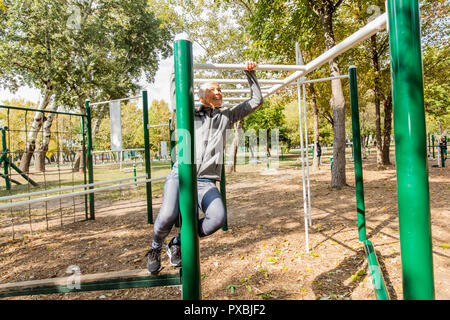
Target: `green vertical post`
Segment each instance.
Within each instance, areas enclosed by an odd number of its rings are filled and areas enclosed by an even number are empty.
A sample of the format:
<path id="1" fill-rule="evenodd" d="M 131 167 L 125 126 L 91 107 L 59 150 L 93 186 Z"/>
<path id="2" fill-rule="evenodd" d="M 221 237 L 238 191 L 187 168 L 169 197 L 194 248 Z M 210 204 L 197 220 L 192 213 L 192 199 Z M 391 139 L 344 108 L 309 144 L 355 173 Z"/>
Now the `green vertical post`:
<path id="1" fill-rule="evenodd" d="M 351 111 L 352 124 L 353 144 L 352 153 L 353 153 L 355 177 L 356 195 L 357 217 L 359 240 L 362 241 L 366 240 L 366 233 L 365 210 L 364 196 L 363 175 L 362 167 L 361 144 L 359 110 L 358 98 L 357 75 L 356 66 L 349 66 L 349 83 L 350 89 Z"/>
<path id="2" fill-rule="evenodd" d="M 390 43 L 392 88 L 393 96 L 395 147 L 399 217 L 404 299 L 413 300 L 426 300 L 435 298 L 434 285 L 430 212 L 428 170 L 426 152 L 426 133 L 420 31 L 419 0 L 388 0 L 389 37 Z"/>
<path id="3" fill-rule="evenodd" d="M 86 156 L 87 152 L 86 145 L 86 132 L 85 117 L 81 117 L 82 133 L 82 146 L 83 166 L 83 178 L 84 184 L 87 184 L 87 173 Z M 89 219 L 88 214 L 88 195 L 86 194 L 84 195 L 85 207 L 85 219 L 87 220 Z M 85 186 L 84 190 L 88 189 Z"/>
<path id="4" fill-rule="evenodd" d="M 8 163 L 9 165 L 8 157 L 8 153 L 6 139 L 6 133 L 7 127 L 3 127 L 5 128 L 1 128 L 1 132 L 2 138 L 1 136 L 2 142 L 2 155 L 4 172 L 6 190 L 10 190 L 11 186 L 11 185 L 9 177 Z"/>
<path id="5" fill-rule="evenodd" d="M 221 175 L 220 186 L 220 191 L 222 200 L 224 205 L 225 211 L 225 220 L 223 225 L 222 228 L 223 231 L 227 231 L 228 229 L 227 209 L 226 196 L 226 184 L 225 165 L 225 156 L 224 154 L 223 158 Z"/>
<path id="6" fill-rule="evenodd" d="M 427 136 L 428 138 L 428 154 L 431 155 L 431 149 L 430 151 L 431 147 L 430 135 L 429 132 Z"/>
<path id="7" fill-rule="evenodd" d="M 86 129 L 87 151 L 87 162 L 86 162 L 88 170 L 88 183 L 90 184 L 94 183 L 93 163 L 92 152 L 93 147 L 92 132 L 92 122 L 91 109 L 89 104 L 89 100 L 85 100 L 86 123 Z M 88 196 L 89 201 L 90 219 L 95 221 L 95 206 L 94 193 L 90 193 Z M 94 189 L 91 185 L 88 189 Z"/>
<path id="8" fill-rule="evenodd" d="M 192 43 L 187 37 L 179 37 L 175 40 L 174 47 L 174 51 L 176 98 L 177 134 L 177 152 L 179 183 L 179 203 L 182 220 L 181 231 L 182 280 L 183 284 L 182 295 L 184 300 L 197 300 L 201 299 L 200 263 L 198 231 L 197 186 L 197 177 L 195 159 L 194 114 L 193 81 L 193 66 Z"/>
<path id="9" fill-rule="evenodd" d="M 143 116 L 144 141 L 144 157 L 146 176 L 147 179 L 151 179 L 151 168 L 150 147 L 150 141 L 148 125 L 149 121 L 148 116 L 148 98 L 147 91 L 142 91 Z M 152 196 L 152 187 L 151 182 L 146 182 L 146 189 L 147 211 L 147 220 L 148 224 L 153 224 L 153 219 Z"/>

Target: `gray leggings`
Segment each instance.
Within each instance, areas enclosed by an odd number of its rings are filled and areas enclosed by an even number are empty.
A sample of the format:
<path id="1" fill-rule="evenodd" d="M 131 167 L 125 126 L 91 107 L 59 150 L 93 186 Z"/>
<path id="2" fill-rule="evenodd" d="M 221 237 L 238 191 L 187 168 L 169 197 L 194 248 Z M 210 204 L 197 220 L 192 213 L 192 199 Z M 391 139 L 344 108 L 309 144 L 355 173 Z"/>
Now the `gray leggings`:
<path id="1" fill-rule="evenodd" d="M 154 231 L 152 248 L 162 248 L 163 242 L 170 232 L 179 214 L 179 186 L 178 171 L 175 167 L 168 176 L 165 181 L 162 206 L 154 223 Z M 225 221 L 226 213 L 224 205 L 220 194 L 214 182 L 206 181 L 197 181 L 198 197 L 198 204 L 201 210 L 205 213 L 205 217 L 199 220 L 198 227 L 198 232 L 200 237 L 211 235 L 216 231 L 221 228 Z"/>

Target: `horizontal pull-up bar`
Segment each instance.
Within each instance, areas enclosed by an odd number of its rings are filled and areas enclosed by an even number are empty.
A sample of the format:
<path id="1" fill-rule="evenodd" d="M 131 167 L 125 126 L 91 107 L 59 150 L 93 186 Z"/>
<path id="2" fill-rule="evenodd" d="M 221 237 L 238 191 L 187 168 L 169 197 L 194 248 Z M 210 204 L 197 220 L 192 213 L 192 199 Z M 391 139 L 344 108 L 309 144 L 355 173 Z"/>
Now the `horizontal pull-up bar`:
<path id="1" fill-rule="evenodd" d="M 301 71 L 297 71 L 284 79 L 283 84 L 278 84 L 271 88 L 264 96 L 264 98 L 276 92 L 289 85 L 301 77 L 319 68 L 323 65 L 352 48 L 361 42 L 369 38 L 376 33 L 386 29 L 387 13 L 384 13 L 339 43 L 304 66 L 307 68 Z"/>
<path id="2" fill-rule="evenodd" d="M 250 97 L 227 97 L 222 99 L 224 100 L 222 101 L 245 101 L 250 99 Z"/>
<path id="3" fill-rule="evenodd" d="M 244 79 L 222 79 L 213 78 L 209 79 L 194 79 L 194 83 L 204 83 L 215 82 L 225 84 L 248 84 L 248 80 Z M 281 79 L 276 79 L 278 80 L 270 79 L 258 79 L 258 83 L 261 84 L 283 84 L 285 80 Z"/>
<path id="4" fill-rule="evenodd" d="M 194 64 L 194 69 L 201 70 L 245 70 L 246 68 L 245 64 L 226 64 L 204 63 Z M 287 65 L 265 64 L 258 64 L 254 70 L 275 71 L 294 71 L 305 70 L 305 66 L 295 65 Z"/>
<path id="5" fill-rule="evenodd" d="M 347 75 L 342 75 L 338 76 L 330 77 L 315 79 L 306 80 L 302 82 L 299 83 L 302 84 L 315 83 L 325 81 L 330 81 L 336 79 L 342 79 L 349 78 L 349 76 Z M 292 83 L 294 86 L 294 84 L 297 85 L 297 83 Z"/>
<path id="6" fill-rule="evenodd" d="M 224 93 L 236 94 L 251 93 L 251 90 L 249 89 L 221 89 L 221 92 Z M 266 87 L 265 89 L 261 88 L 261 91 L 268 91 L 268 89 Z M 198 93 L 199 91 L 200 90 L 195 90 L 194 93 Z"/>
<path id="7" fill-rule="evenodd" d="M 112 102 L 131 100 L 138 99 L 142 97 L 143 96 L 139 95 L 137 96 L 127 97 L 125 98 L 112 100 L 104 101 L 99 102 L 89 103 L 90 106 L 94 106 L 102 104 L 108 104 Z"/>

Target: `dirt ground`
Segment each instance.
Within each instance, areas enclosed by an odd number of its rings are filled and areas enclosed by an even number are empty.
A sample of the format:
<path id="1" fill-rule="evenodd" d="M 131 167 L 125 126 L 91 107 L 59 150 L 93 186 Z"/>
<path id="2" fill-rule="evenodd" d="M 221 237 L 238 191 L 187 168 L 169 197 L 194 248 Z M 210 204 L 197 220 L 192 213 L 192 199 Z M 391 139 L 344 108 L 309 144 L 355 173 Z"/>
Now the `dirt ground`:
<path id="1" fill-rule="evenodd" d="M 248 166 L 238 167 L 238 172 L 227 177 L 228 232 L 220 231 L 200 241 L 202 296 L 204 300 L 269 299 L 292 300 L 374 300 L 375 296 L 368 272 L 366 255 L 357 233 L 355 188 L 353 162 L 347 161 L 347 186 L 337 191 L 330 187 L 330 165 L 322 165 L 319 171 L 311 173 L 310 178 L 312 225 L 309 229 L 310 254 L 305 246 L 304 218 L 301 167 L 286 167 L 268 170 L 261 166 L 257 167 Z M 78 222 L 25 236 L 17 240 L 0 243 L 0 283 L 68 276 L 65 271 L 69 265 L 77 265 L 83 274 L 146 268 L 146 252 L 150 247 L 152 236 L 152 225 L 147 224 L 144 199 L 129 201 L 120 201 L 97 210 L 95 221 Z M 364 183 L 367 231 L 368 238 L 373 243 L 391 299 L 403 299 L 395 166 L 382 171 L 377 170 L 373 160 L 364 162 Z M 432 220 L 433 256 L 436 299 L 450 300 L 450 275 L 449 268 L 450 168 L 433 168 L 429 162 L 430 202 Z M 163 287 L 17 297 L 4 299 L 97 300 L 155 299 L 160 300 L 181 299 L 181 286 Z M 164 252 L 163 271 L 174 272 Z M 158 212 L 162 198 L 154 198 L 154 216 Z M 168 239 L 179 231 L 174 229 Z"/>

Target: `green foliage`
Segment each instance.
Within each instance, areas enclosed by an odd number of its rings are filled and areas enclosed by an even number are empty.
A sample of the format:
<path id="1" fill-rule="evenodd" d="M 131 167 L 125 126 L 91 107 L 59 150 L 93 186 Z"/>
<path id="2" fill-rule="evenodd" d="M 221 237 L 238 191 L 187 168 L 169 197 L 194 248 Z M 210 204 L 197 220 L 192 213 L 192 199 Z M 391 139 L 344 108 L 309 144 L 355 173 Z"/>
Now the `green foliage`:
<path id="1" fill-rule="evenodd" d="M 160 57 L 165 58 L 171 53 L 172 32 L 167 25 L 163 27 L 161 22 L 150 9 L 146 0 L 55 1 L 47 0 L 28 0 L 14 1 L 4 1 L 8 9 L 0 14 L 0 65 L 2 72 L 2 85 L 14 90 L 19 85 L 25 84 L 55 94 L 57 101 L 71 108 L 81 107 L 86 98 L 93 100 L 107 100 L 125 96 L 139 89 L 138 83 L 144 75 L 149 82 L 154 78 Z"/>
<path id="2" fill-rule="evenodd" d="M 279 141 L 286 144 L 290 145 L 290 141 L 286 124 L 285 115 L 283 112 L 286 102 L 280 97 L 273 97 L 265 101 L 264 105 L 244 119 L 243 129 L 245 131 L 252 129 L 259 133 L 259 130 L 267 130 L 268 135 L 267 138 L 270 147 L 271 135 L 271 130 L 279 129 Z"/>

